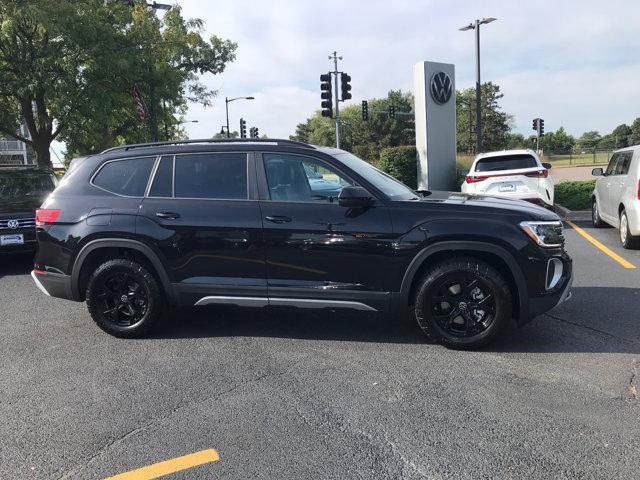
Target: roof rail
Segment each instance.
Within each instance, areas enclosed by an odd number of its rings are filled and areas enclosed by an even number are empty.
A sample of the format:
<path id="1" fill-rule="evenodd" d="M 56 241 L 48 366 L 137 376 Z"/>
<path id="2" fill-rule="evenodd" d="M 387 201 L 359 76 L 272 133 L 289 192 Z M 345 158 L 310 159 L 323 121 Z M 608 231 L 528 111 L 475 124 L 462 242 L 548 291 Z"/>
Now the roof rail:
<path id="1" fill-rule="evenodd" d="M 237 138 L 233 139 L 203 139 L 183 140 L 165 141 L 145 143 L 125 145 L 113 147 L 103 151 L 102 154 L 120 150 L 125 151 L 140 148 L 144 148 L 160 146 L 186 145 L 195 144 L 214 144 L 218 143 L 222 144 L 243 143 L 259 143 L 296 146 L 313 149 L 312 146 L 303 142 L 279 139 L 264 139 Z"/>

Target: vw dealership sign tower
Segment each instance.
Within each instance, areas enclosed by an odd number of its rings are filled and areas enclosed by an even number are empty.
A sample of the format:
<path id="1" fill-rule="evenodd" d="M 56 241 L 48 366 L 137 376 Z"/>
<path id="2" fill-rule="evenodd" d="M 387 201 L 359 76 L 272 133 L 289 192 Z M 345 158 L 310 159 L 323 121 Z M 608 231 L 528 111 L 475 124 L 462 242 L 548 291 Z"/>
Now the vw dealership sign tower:
<path id="1" fill-rule="evenodd" d="M 415 124 L 418 161 L 418 189 L 443 190 L 451 190 L 455 181 L 456 153 L 456 109 L 455 86 L 455 69 L 453 64 L 448 64 L 426 61 L 414 65 Z"/>

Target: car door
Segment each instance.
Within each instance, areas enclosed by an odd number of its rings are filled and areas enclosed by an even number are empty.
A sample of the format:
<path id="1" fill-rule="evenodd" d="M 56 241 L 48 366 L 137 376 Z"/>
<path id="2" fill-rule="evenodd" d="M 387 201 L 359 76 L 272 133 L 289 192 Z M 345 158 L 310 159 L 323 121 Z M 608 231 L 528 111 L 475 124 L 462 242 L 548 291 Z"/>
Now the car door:
<path id="1" fill-rule="evenodd" d="M 609 203 L 612 215 L 614 215 L 616 220 L 616 226 L 619 221 L 619 207 L 622 202 L 625 191 L 628 187 L 628 176 L 633 152 L 620 152 L 616 154 L 619 157 L 615 165 L 614 176 L 611 176 L 609 192 Z"/>
<path id="2" fill-rule="evenodd" d="M 245 303 L 234 297 L 242 297 L 255 303 L 267 305 L 265 259 L 262 236 L 262 222 L 256 189 L 254 156 L 245 152 L 212 152 L 181 154 L 162 157 L 156 167 L 154 178 L 142 203 L 136 232 L 143 235 L 161 254 L 167 266 L 173 287 L 182 304 L 207 303 Z"/>
<path id="3" fill-rule="evenodd" d="M 615 171 L 617 163 L 620 157 L 618 153 L 614 153 L 611 158 L 605 172 L 605 176 L 597 182 L 598 198 L 600 206 L 600 214 L 608 223 L 617 222 L 617 216 L 613 214 L 613 210 L 611 206 L 611 195 L 612 181 L 615 175 Z"/>
<path id="4" fill-rule="evenodd" d="M 376 199 L 370 208 L 349 209 L 338 205 L 337 197 L 342 187 L 357 184 L 354 180 L 327 161 L 310 156 L 282 153 L 263 153 L 257 163 L 267 260 L 267 274 L 270 303 L 274 305 L 318 306 L 344 306 L 364 310 L 385 308 L 391 289 L 387 273 L 391 267 L 389 263 L 392 250 L 392 227 L 388 209 L 382 202 Z"/>

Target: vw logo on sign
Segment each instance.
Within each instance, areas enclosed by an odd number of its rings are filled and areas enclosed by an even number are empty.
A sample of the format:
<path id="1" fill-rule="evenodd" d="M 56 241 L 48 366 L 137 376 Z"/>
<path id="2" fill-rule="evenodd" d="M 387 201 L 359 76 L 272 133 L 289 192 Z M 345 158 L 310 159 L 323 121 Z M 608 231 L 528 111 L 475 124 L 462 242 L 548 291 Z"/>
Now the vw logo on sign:
<path id="1" fill-rule="evenodd" d="M 13 229 L 17 229 L 19 226 L 19 221 L 14 219 L 7 221 L 7 227 Z"/>
<path id="2" fill-rule="evenodd" d="M 441 105 L 447 103 L 451 97 L 453 88 L 451 79 L 448 74 L 441 72 L 435 72 L 431 78 L 430 83 L 430 93 L 433 99 L 436 103 Z"/>

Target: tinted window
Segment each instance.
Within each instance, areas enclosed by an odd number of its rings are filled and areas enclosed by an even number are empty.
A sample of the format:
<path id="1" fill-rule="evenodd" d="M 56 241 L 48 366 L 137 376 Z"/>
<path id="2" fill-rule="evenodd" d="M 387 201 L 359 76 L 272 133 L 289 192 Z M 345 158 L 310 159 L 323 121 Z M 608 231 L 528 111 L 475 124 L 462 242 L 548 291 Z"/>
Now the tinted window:
<path id="1" fill-rule="evenodd" d="M 310 158 L 283 154 L 263 154 L 271 200 L 288 201 L 323 202 L 330 203 L 337 197 L 340 191 L 345 186 L 354 183 L 327 163 Z"/>
<path id="2" fill-rule="evenodd" d="M 21 199 L 25 197 L 38 198 L 42 198 L 46 196 L 54 189 L 57 184 L 54 174 L 43 172 L 16 171 L 12 172 L 0 172 L 0 199 Z"/>
<path id="3" fill-rule="evenodd" d="M 493 157 L 482 158 L 476 163 L 475 170 L 477 172 L 483 172 L 520 169 L 533 168 L 537 168 L 538 166 L 536 160 L 532 155 L 526 154 L 518 154 L 516 155 L 508 155 Z"/>
<path id="4" fill-rule="evenodd" d="M 615 168 L 615 175 L 627 175 L 629 170 L 630 165 L 632 156 L 632 153 L 625 152 L 621 154 L 620 158 Z"/>
<path id="5" fill-rule="evenodd" d="M 175 197 L 190 198 L 233 199 L 248 199 L 247 182 L 247 154 L 231 153 L 222 153 L 220 154 L 209 154 L 176 156 L 175 163 Z"/>
<path id="6" fill-rule="evenodd" d="M 105 163 L 94 178 L 92 183 L 96 186 L 113 193 L 128 196 L 143 196 L 155 161 L 154 157 L 140 158 L 114 161 Z"/>
<path id="7" fill-rule="evenodd" d="M 605 172 L 605 175 L 610 175 L 614 174 L 616 167 L 621 155 L 617 153 L 612 156 L 612 157 L 609 163 Z"/>
<path id="8" fill-rule="evenodd" d="M 152 185 L 149 192 L 149 196 L 154 197 L 172 197 L 173 193 L 173 157 L 163 157 L 160 161 L 154 177 Z"/>

